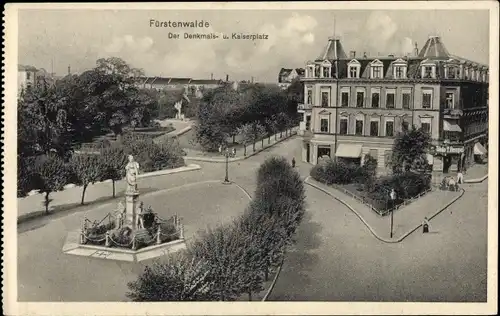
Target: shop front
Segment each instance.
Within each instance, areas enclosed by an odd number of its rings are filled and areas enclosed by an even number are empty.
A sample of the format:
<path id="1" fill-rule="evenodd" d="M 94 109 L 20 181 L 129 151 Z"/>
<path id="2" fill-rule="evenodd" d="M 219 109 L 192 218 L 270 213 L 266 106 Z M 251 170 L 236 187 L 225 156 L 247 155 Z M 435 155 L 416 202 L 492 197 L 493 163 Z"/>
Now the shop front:
<path id="1" fill-rule="evenodd" d="M 451 171 L 456 171 L 461 170 L 465 160 L 464 147 L 462 146 L 443 145 L 434 146 L 431 150 L 431 153 L 433 157 L 433 171 L 441 171 L 444 173 L 448 173 Z"/>
<path id="2" fill-rule="evenodd" d="M 357 165 L 361 165 L 362 145 L 356 144 L 347 144 L 343 143 L 345 144 L 339 144 L 335 155 L 338 160 L 341 160 L 347 163 L 353 163 Z"/>

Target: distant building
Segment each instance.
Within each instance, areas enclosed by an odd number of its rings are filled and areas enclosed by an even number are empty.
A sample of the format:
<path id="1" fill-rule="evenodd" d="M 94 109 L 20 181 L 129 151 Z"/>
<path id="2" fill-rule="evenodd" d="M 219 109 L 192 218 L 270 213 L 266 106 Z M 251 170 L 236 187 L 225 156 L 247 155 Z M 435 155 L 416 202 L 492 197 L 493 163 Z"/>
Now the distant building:
<path id="1" fill-rule="evenodd" d="M 279 73 L 278 78 L 278 86 L 283 89 L 285 89 L 289 87 L 294 79 L 299 78 L 303 78 L 305 74 L 305 70 L 303 68 L 299 68 L 293 69 L 282 68 Z"/>
<path id="2" fill-rule="evenodd" d="M 154 89 L 158 91 L 165 90 L 184 90 L 190 95 L 198 96 L 202 96 L 202 92 L 207 89 L 212 89 L 216 88 L 220 86 L 224 83 L 222 80 L 212 79 L 197 79 L 187 78 L 165 77 L 140 77 L 137 82 L 137 86 L 144 88 L 150 89 Z"/>
<path id="3" fill-rule="evenodd" d="M 55 82 L 56 78 L 54 74 L 48 73 L 44 68 L 37 69 L 36 67 L 28 65 L 18 65 L 18 94 L 24 91 L 33 87 L 39 87 L 43 84 L 50 85 Z"/>
<path id="4" fill-rule="evenodd" d="M 338 38 L 330 38 L 322 54 L 316 59 L 307 63 L 304 81 L 304 104 L 299 104 L 299 112 L 305 114 L 300 133 L 303 137 L 303 160 L 315 164 L 322 155 L 344 159 L 362 164 L 365 155 L 369 154 L 377 159 L 379 170 L 385 170 L 391 158 L 394 139 L 397 133 L 414 125 L 430 134 L 434 150 L 429 151 L 428 158 L 434 170 L 447 172 L 474 163 L 474 155 L 485 154 L 484 144 L 488 129 L 488 91 L 489 71 L 487 66 L 450 54 L 438 36 L 430 36 L 420 52 L 416 46 L 413 54 L 397 57 L 393 56 L 377 57 L 357 56 L 353 50 L 347 57 Z"/>

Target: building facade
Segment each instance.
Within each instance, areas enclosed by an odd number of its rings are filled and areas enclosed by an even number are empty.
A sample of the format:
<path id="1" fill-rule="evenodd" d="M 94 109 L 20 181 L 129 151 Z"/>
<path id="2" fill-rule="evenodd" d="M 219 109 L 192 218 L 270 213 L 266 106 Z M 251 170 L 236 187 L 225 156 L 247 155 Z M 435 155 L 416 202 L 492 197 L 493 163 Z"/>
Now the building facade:
<path id="1" fill-rule="evenodd" d="M 303 68 L 299 68 L 293 69 L 282 68 L 279 73 L 278 76 L 278 86 L 283 89 L 287 89 L 291 84 L 293 80 L 299 78 L 299 79 L 304 77 L 305 71 Z"/>
<path id="2" fill-rule="evenodd" d="M 224 81 L 223 80 L 209 79 L 176 78 L 174 77 L 144 77 L 137 80 L 137 85 L 142 88 L 153 89 L 158 91 L 165 90 L 184 90 L 188 94 L 194 96 L 201 97 L 204 90 L 214 89 L 223 85 Z"/>
<path id="3" fill-rule="evenodd" d="M 377 159 L 379 170 L 386 170 L 392 154 L 392 146 L 397 133 L 412 126 L 422 129 L 430 134 L 433 146 L 427 157 L 434 170 L 447 172 L 473 163 L 475 155 L 487 153 L 483 145 L 488 127 L 488 67 L 450 54 L 437 36 L 431 36 L 420 52 L 416 46 L 414 52 L 405 56 L 359 57 L 352 50 L 347 57 L 338 38 L 330 38 L 322 54 L 316 60 L 307 62 L 304 79 L 304 103 L 299 106 L 299 111 L 305 115 L 299 131 L 303 137 L 303 161 L 316 164 L 322 156 L 336 157 L 363 164 L 365 154 L 369 154 Z"/>

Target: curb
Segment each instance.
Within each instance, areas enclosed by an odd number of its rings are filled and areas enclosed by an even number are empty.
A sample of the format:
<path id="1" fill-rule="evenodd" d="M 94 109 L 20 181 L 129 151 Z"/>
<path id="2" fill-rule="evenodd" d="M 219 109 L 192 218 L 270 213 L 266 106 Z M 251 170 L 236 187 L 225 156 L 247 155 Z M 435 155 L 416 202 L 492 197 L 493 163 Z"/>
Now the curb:
<path id="1" fill-rule="evenodd" d="M 488 178 L 488 175 L 486 175 L 480 178 L 474 179 L 464 179 L 464 181 L 462 182 L 472 184 L 484 182 L 483 181 Z"/>
<path id="2" fill-rule="evenodd" d="M 177 168 L 160 170 L 146 173 L 137 175 L 137 178 L 145 178 L 158 176 L 172 174 L 197 170 L 201 169 L 201 166 L 196 164 L 189 164 L 189 165 L 182 167 Z M 64 185 L 64 189 L 68 189 L 78 187 L 82 187 L 75 184 L 70 184 L 72 183 Z M 27 194 L 27 196 L 31 196 L 39 194 L 38 190 L 33 190 Z M 93 184 L 106 183 L 107 183 L 111 182 L 111 179 L 107 179 L 107 180 L 96 182 Z"/>
<path id="3" fill-rule="evenodd" d="M 251 153 L 246 156 L 235 158 L 229 158 L 228 161 L 230 163 L 245 160 L 260 153 L 261 152 L 270 148 L 277 144 L 290 139 L 296 136 L 296 131 L 289 136 L 278 140 L 274 143 L 266 147 L 262 148 L 259 149 L 254 152 Z M 197 161 L 207 162 L 220 163 L 225 163 L 227 159 L 221 158 L 211 158 L 188 156 L 184 156 L 185 161 L 186 160 Z"/>
<path id="4" fill-rule="evenodd" d="M 378 236 L 374 230 L 358 212 L 352 207 L 347 203 L 341 199 L 336 197 L 332 194 L 324 189 L 320 187 L 315 184 L 308 182 L 310 176 L 304 180 L 304 184 L 305 183 L 326 194 L 334 199 L 338 201 L 349 209 L 359 218 L 372 234 L 376 238 L 381 241 L 387 243 L 398 243 L 402 241 L 411 234 L 423 225 L 421 223 L 397 239 L 388 239 Z M 443 207 L 427 218 L 430 220 L 446 209 L 464 195 L 465 191 L 462 187 L 461 190 L 461 194 L 456 197 Z"/>
<path id="5" fill-rule="evenodd" d="M 263 302 L 267 301 L 268 298 L 272 292 L 278 279 L 284 263 L 285 255 L 283 255 L 283 259 L 278 268 L 272 282 L 265 295 L 262 299 L 261 301 Z"/>
<path id="6" fill-rule="evenodd" d="M 190 125 L 178 131 L 173 131 L 172 134 L 167 134 L 167 136 L 172 137 L 177 137 L 182 135 L 186 133 L 192 129 L 192 125 Z"/>

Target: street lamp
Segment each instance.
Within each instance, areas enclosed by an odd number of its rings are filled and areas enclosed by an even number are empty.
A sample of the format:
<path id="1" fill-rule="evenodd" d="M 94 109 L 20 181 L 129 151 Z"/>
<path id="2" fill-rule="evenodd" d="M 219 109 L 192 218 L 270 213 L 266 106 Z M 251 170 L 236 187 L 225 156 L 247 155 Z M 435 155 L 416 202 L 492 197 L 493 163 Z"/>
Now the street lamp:
<path id="1" fill-rule="evenodd" d="M 228 147 L 221 145 L 219 147 L 219 152 L 226 158 L 225 161 L 225 178 L 223 182 L 223 184 L 230 184 L 231 182 L 229 181 L 228 174 L 228 164 L 230 156 L 231 158 L 235 157 L 236 153 L 236 149 L 234 147 L 231 151 Z"/>
<path id="2" fill-rule="evenodd" d="M 394 188 L 392 188 L 389 194 L 389 196 L 391 200 L 391 211 L 390 228 L 390 238 L 394 237 L 393 236 L 393 222 L 394 206 L 394 202 L 396 198 L 396 194 Z"/>

